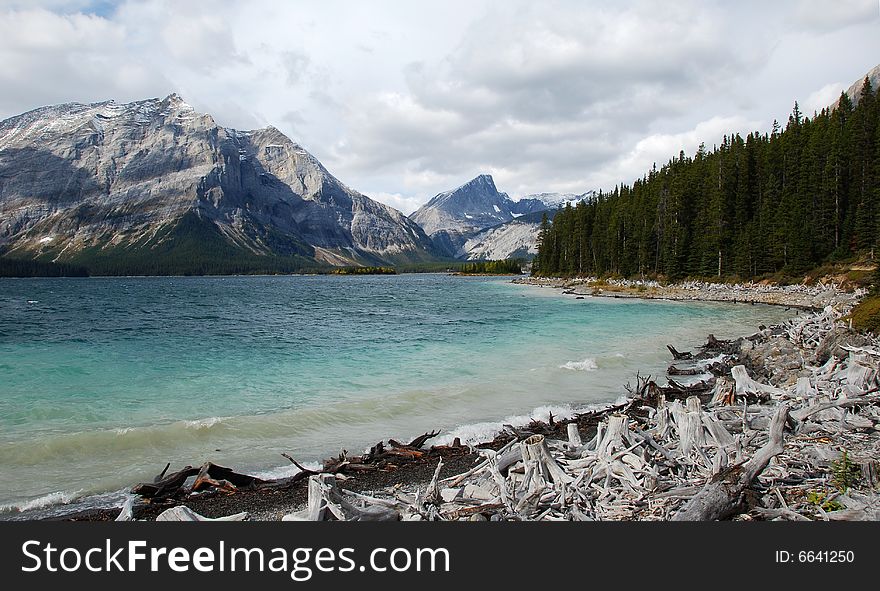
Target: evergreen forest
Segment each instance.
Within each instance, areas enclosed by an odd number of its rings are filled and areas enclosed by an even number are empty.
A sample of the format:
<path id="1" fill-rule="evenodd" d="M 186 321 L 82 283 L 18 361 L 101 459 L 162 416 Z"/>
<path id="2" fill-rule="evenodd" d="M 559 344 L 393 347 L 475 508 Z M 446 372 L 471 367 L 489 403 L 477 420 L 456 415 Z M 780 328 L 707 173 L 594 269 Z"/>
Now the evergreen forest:
<path id="1" fill-rule="evenodd" d="M 859 94 L 853 100 L 843 92 L 837 105 L 809 117 L 801 113 L 797 102 L 783 129 L 776 121 L 769 133 L 732 134 L 710 151 L 703 144 L 691 158 L 683 152 L 629 185 L 622 184 L 590 201 L 561 209 L 552 221 L 543 219 L 533 273 L 541 275 L 582 275 L 635 277 L 751 279 L 765 277 L 797 277 L 824 263 L 864 256 L 872 258 L 880 236 L 880 102 L 867 77 Z"/>

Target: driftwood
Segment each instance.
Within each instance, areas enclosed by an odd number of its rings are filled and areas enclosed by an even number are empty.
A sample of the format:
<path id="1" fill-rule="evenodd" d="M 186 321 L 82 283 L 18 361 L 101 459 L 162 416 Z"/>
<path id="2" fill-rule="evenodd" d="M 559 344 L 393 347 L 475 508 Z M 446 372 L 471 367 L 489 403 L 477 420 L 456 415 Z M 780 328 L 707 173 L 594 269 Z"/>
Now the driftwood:
<path id="1" fill-rule="evenodd" d="M 850 407 L 880 402 L 880 398 L 868 395 L 862 397 L 840 400 L 832 402 L 823 403 L 793 411 L 791 414 L 794 419 L 798 421 L 803 421 L 813 415 L 830 409 Z"/>
<path id="2" fill-rule="evenodd" d="M 672 355 L 675 360 L 691 360 L 695 356 L 690 352 L 680 352 L 675 349 L 671 344 L 667 344 L 667 348 Z"/>
<path id="3" fill-rule="evenodd" d="M 411 441 L 408 445 L 409 447 L 418 449 L 422 447 L 428 440 L 433 438 L 439 435 L 440 431 L 439 430 L 435 431 L 431 431 L 417 437 Z"/>
<path id="4" fill-rule="evenodd" d="M 778 388 L 760 383 L 751 378 L 743 365 L 737 365 L 731 369 L 731 374 L 736 384 L 736 395 L 743 397 L 751 396 L 764 399 L 770 396 L 778 397 L 782 395 L 783 391 Z"/>
<path id="5" fill-rule="evenodd" d="M 124 503 L 122 508 L 119 514 L 114 520 L 120 522 L 129 521 L 134 521 L 134 516 L 133 509 L 134 503 L 137 497 L 130 494 Z M 166 468 L 167 471 L 167 465 Z"/>
<path id="6" fill-rule="evenodd" d="M 195 492 L 207 488 L 214 487 L 224 490 L 233 490 L 238 487 L 249 487 L 263 483 L 263 481 L 255 477 L 235 472 L 231 469 L 208 462 L 198 468 L 187 466 L 183 469 L 151 483 L 140 483 L 132 488 L 132 493 L 148 499 L 161 499 L 171 497 L 182 491 L 185 484 L 190 477 L 197 476 L 195 481 L 189 492 Z M 164 476 L 167 466 L 160 476 Z"/>
<path id="7" fill-rule="evenodd" d="M 356 496 L 347 494 L 338 488 L 335 476 L 330 474 L 318 474 L 309 476 L 308 487 L 308 507 L 304 512 L 285 515 L 281 520 L 290 521 L 297 521 L 301 520 L 316 521 L 336 520 L 345 521 L 395 521 L 400 519 L 399 512 L 383 504 L 378 503 L 368 504 L 363 502 Z"/>
<path id="8" fill-rule="evenodd" d="M 156 517 L 156 521 L 196 522 L 217 521 L 245 521 L 249 516 L 248 512 L 243 512 L 218 518 L 209 518 L 199 514 L 183 505 L 178 505 L 163 512 Z"/>
<path id="9" fill-rule="evenodd" d="M 712 392 L 712 397 L 710 401 L 710 406 L 720 405 L 723 406 L 730 406 L 735 404 L 735 382 L 728 378 L 724 377 L 719 377 Z"/>
<path id="10" fill-rule="evenodd" d="M 769 431 L 769 440 L 754 456 L 744 463 L 727 468 L 708 482 L 687 504 L 684 508 L 673 516 L 673 521 L 707 521 L 724 519 L 742 509 L 744 502 L 742 496 L 744 491 L 765 468 L 771 459 L 783 451 L 783 430 L 788 419 L 789 407 L 787 403 L 782 403 L 774 415 Z"/>
<path id="11" fill-rule="evenodd" d="M 567 474 L 552 456 L 543 435 L 535 435 L 520 443 L 520 449 L 527 476 L 524 480 L 524 486 L 541 487 L 547 482 L 558 483 L 572 482 L 573 478 Z"/>
<path id="12" fill-rule="evenodd" d="M 160 473 L 154 478 L 153 483 L 157 483 L 162 480 L 167 472 L 167 471 L 170 467 L 172 463 L 168 462 Z"/>
<path id="13" fill-rule="evenodd" d="M 219 480 L 210 476 L 209 472 L 210 468 L 210 464 L 204 464 L 201 468 L 190 488 L 191 492 L 196 492 L 210 488 L 214 488 L 222 491 L 231 492 L 236 489 L 235 485 L 227 480 Z"/>
<path id="14" fill-rule="evenodd" d="M 675 398 L 684 399 L 693 395 L 705 394 L 712 390 L 716 381 L 714 377 L 712 379 L 700 381 L 693 384 L 684 385 L 672 379 L 668 379 L 668 384 L 664 387 L 658 387 L 658 391 L 663 394 L 666 398 L 671 399 Z"/>
<path id="15" fill-rule="evenodd" d="M 141 483 L 133 487 L 131 491 L 134 494 L 139 495 L 145 498 L 160 498 L 172 496 L 178 492 L 189 478 L 199 473 L 199 468 L 193 468 L 191 465 L 186 467 L 163 478 L 153 483 Z"/>

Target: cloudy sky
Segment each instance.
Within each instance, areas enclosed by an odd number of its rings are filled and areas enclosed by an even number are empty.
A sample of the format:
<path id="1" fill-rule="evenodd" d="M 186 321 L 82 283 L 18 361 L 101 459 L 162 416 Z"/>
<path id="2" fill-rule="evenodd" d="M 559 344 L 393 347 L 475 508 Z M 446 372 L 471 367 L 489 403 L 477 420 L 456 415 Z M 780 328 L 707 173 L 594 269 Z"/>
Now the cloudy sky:
<path id="1" fill-rule="evenodd" d="M 272 124 L 314 153 L 343 183 L 409 213 L 439 191 L 450 189 L 485 171 L 494 175 L 498 188 L 516 197 L 542 191 L 583 192 L 629 181 L 683 149 L 691 155 L 702 140 L 710 146 L 728 132 L 767 131 L 775 118 L 784 123 L 796 99 L 807 114 L 827 104 L 880 61 L 880 2 L 876 0 L 619 1 L 447 0 L 432 3 L 407 0 L 339 1 L 219 0 L 177 1 L 0 0 L 0 119 L 46 104 L 108 100 L 126 101 L 178 93 L 200 110 L 212 113 L 219 124 L 246 130 Z"/>

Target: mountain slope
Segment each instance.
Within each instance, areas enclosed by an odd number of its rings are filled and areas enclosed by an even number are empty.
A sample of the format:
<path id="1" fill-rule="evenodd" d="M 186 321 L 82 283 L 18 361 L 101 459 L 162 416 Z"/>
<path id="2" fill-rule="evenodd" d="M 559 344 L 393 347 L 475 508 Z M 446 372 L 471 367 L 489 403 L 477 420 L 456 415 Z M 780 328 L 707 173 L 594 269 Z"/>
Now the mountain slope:
<path id="1" fill-rule="evenodd" d="M 855 81 L 845 92 L 852 103 L 857 104 L 860 98 L 862 90 L 864 86 L 865 79 L 867 78 L 874 92 L 876 92 L 880 83 L 880 65 L 878 65 L 867 72 L 865 76 Z M 829 108 L 834 111 L 839 105 L 840 99 L 838 98 Z"/>
<path id="2" fill-rule="evenodd" d="M 218 126 L 210 115 L 198 113 L 174 93 L 168 97 L 122 104 L 111 101 L 86 105 L 75 103 L 41 108 L 0 122 L 0 244 L 5 256 L 60 261 L 112 261 L 121 269 L 127 259 L 149 259 L 173 254 L 176 237 L 188 236 L 188 247 L 192 260 L 213 259 L 223 250 L 225 259 L 238 259 L 245 268 L 267 264 L 268 259 L 282 258 L 286 269 L 323 264 L 382 264 L 433 259 L 433 245 L 421 228 L 398 211 L 370 199 L 338 182 L 311 154 L 273 127 L 244 132 Z M 205 241 L 202 247 L 191 239 L 198 234 Z"/>
<path id="3" fill-rule="evenodd" d="M 516 258 L 531 258 L 537 253 L 536 240 L 542 212 L 554 212 L 558 207 L 594 197 L 594 192 L 581 194 L 539 193 L 514 201 L 505 193 L 498 191 L 491 176 L 483 174 L 455 189 L 438 194 L 409 217 L 418 222 L 434 242 L 436 247 L 446 255 L 469 260 Z"/>
<path id="4" fill-rule="evenodd" d="M 558 210 L 540 210 L 499 225 L 482 230 L 470 236 L 456 253 L 456 257 L 471 260 L 498 260 L 516 258 L 531 260 L 538 254 L 537 240 L 539 235 L 541 220 L 545 214 L 549 220 L 553 219 Z"/>
<path id="5" fill-rule="evenodd" d="M 597 193 L 593 190 L 582 194 L 562 193 L 552 193 L 548 192 L 528 195 L 525 196 L 514 204 L 514 212 L 521 214 L 533 213 L 548 210 L 553 210 L 570 203 L 573 207 L 580 201 L 589 201 L 596 197 Z"/>
<path id="6" fill-rule="evenodd" d="M 491 176 L 483 174 L 453 190 L 444 192 L 437 195 L 410 216 L 416 222 L 430 235 L 442 230 L 466 231 L 480 229 L 513 219 L 510 207 L 511 201 L 506 193 L 499 193 Z"/>

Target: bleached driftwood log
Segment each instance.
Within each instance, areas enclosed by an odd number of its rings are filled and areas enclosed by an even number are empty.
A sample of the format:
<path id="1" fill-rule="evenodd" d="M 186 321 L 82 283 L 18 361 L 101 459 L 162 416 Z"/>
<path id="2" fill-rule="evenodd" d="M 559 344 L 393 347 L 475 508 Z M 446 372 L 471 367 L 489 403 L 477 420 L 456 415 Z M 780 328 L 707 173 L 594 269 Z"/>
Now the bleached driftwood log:
<path id="1" fill-rule="evenodd" d="M 543 435 L 533 435 L 520 443 L 521 452 L 527 475 L 531 474 L 531 479 L 525 479 L 527 486 L 539 486 L 542 481 L 556 483 L 568 483 L 573 480 L 552 456 Z"/>
<path id="2" fill-rule="evenodd" d="M 579 431 L 578 426 L 576 422 L 571 422 L 567 424 L 567 433 L 568 441 L 569 445 L 573 448 L 579 448 L 583 445 L 581 437 Z"/>
<path id="3" fill-rule="evenodd" d="M 308 487 L 308 505 L 306 511 L 284 515 L 282 521 L 323 521 L 335 519 L 342 521 L 395 521 L 400 520 L 400 512 L 377 499 L 369 499 L 361 495 L 351 495 L 350 500 L 346 494 L 337 487 L 335 475 L 322 473 L 309 476 Z"/>
<path id="4" fill-rule="evenodd" d="M 673 521 L 706 521 L 723 519 L 737 512 L 743 505 L 742 493 L 767 466 L 771 459 L 783 451 L 784 445 L 784 428 L 788 418 L 789 408 L 788 403 L 781 403 L 774 415 L 770 426 L 768 442 L 743 464 L 731 466 L 709 480 L 703 488 L 673 517 Z"/>
<path id="5" fill-rule="evenodd" d="M 199 514 L 185 506 L 180 505 L 171 508 L 161 513 L 157 516 L 156 521 L 198 522 L 223 521 L 245 521 L 249 516 L 247 512 L 243 512 L 218 518 L 210 518 Z"/>
<path id="6" fill-rule="evenodd" d="M 778 397 L 783 395 L 784 391 L 778 388 L 760 383 L 751 378 L 744 365 L 736 365 L 731 370 L 731 374 L 736 384 L 736 394 L 744 397 L 750 394 L 755 395 L 767 394 Z"/>
<path id="7" fill-rule="evenodd" d="M 124 503 L 119 515 L 115 519 L 116 522 L 132 521 L 134 520 L 133 511 L 133 506 L 135 501 L 137 497 L 133 495 L 129 495 Z"/>
<path id="8" fill-rule="evenodd" d="M 869 404 L 876 403 L 880 400 L 877 396 L 867 395 L 859 397 L 842 399 L 830 402 L 817 404 L 796 410 L 791 413 L 792 418 L 798 421 L 803 421 L 813 415 L 830 409 L 850 407 Z"/>
<path id="9" fill-rule="evenodd" d="M 729 378 L 723 376 L 716 379 L 715 387 L 712 392 L 712 397 L 710 401 L 710 406 L 729 406 L 735 404 L 735 383 Z"/>

